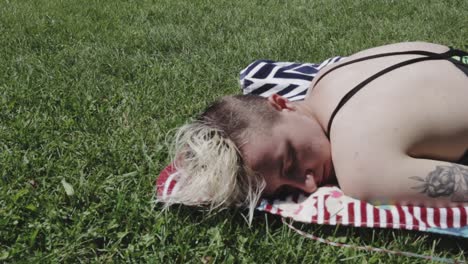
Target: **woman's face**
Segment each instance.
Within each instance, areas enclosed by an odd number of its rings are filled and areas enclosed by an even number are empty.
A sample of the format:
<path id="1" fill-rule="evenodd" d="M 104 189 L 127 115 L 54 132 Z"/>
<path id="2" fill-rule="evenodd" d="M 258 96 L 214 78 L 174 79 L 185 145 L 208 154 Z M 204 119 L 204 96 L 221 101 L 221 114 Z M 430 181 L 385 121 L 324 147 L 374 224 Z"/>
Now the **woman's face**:
<path id="1" fill-rule="evenodd" d="M 267 135 L 254 135 L 250 136 L 246 144 L 241 147 L 246 165 L 263 176 L 266 182 L 266 187 L 263 194 L 266 196 L 272 196 L 291 189 L 299 189 L 305 192 L 309 193 L 313 192 L 330 177 L 332 167 L 331 158 L 330 144 L 322 129 L 316 120 L 294 109 L 285 107 L 280 110 L 280 117 L 271 129 Z"/>

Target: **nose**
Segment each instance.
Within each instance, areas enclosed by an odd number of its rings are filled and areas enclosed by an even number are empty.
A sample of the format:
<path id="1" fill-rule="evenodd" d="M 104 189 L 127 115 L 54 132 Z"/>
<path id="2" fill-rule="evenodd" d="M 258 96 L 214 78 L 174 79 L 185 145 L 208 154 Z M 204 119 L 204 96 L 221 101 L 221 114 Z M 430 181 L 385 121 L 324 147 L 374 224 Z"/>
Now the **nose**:
<path id="1" fill-rule="evenodd" d="M 318 187 L 314 176 L 315 176 L 313 171 L 312 170 L 308 170 L 302 175 L 291 179 L 287 179 L 286 178 L 282 185 L 286 185 L 294 188 L 299 189 L 305 192 L 310 193 L 314 192 Z"/>

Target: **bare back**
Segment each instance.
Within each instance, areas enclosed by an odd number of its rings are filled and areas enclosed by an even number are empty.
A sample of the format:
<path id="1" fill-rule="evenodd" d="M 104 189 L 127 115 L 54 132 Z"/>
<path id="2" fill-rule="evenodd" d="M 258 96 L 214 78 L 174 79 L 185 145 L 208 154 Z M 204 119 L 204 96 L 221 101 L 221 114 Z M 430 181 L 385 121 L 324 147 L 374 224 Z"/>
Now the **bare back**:
<path id="1" fill-rule="evenodd" d="M 405 187 L 414 182 L 408 180 L 408 175 L 376 175 L 377 170 L 399 165 L 398 161 L 405 157 L 452 162 L 457 161 L 468 148 L 468 77 L 448 60 L 432 60 L 411 64 L 394 70 L 379 77 L 368 84 L 357 93 L 339 110 L 333 122 L 330 137 L 333 161 L 338 181 L 345 192 L 357 193 L 363 190 L 357 183 L 371 182 L 375 185 L 380 183 L 397 189 Z M 399 55 L 366 60 L 345 66 L 328 74 L 310 91 L 306 98 L 306 102 L 317 115 L 319 122 L 325 130 L 333 111 L 345 94 L 362 81 L 389 66 L 407 60 L 423 56 L 417 55 Z M 370 55 L 411 50 L 420 50 L 438 53 L 446 52 L 448 48 L 442 45 L 415 42 L 395 44 L 374 48 L 357 53 L 339 63 L 323 69 L 314 80 L 318 80 L 322 74 L 341 63 Z M 373 188 L 372 183 L 365 188 Z"/>

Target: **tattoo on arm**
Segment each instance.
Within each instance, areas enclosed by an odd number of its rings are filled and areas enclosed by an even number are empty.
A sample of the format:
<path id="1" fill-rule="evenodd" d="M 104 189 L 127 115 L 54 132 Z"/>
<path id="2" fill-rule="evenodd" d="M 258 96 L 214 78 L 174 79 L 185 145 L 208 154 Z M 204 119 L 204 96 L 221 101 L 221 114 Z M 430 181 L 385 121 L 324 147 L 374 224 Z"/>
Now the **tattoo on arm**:
<path id="1" fill-rule="evenodd" d="M 425 179 L 421 177 L 413 176 L 408 178 L 418 181 L 419 185 L 411 188 L 419 191 L 421 193 L 426 194 L 430 197 L 434 198 L 443 196 L 450 197 L 451 202 L 468 202 L 468 167 L 455 164 L 451 166 L 436 166 L 436 169 L 428 174 Z"/>

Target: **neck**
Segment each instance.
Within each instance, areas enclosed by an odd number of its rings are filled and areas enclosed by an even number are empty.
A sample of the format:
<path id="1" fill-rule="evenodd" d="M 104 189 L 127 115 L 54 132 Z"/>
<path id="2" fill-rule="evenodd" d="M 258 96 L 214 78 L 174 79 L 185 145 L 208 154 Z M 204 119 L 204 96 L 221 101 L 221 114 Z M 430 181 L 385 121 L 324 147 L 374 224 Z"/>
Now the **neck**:
<path id="1" fill-rule="evenodd" d="M 321 127 L 324 133 L 325 133 L 326 129 L 326 124 L 323 124 L 321 123 L 315 108 L 311 106 L 310 102 L 309 102 L 305 100 L 301 101 L 298 101 L 290 103 L 296 108 L 296 111 L 305 115 L 316 121 Z"/>
<path id="2" fill-rule="evenodd" d="M 316 114 L 313 109 L 306 104 L 304 99 L 304 101 L 296 101 L 291 103 L 299 113 L 303 114 L 315 120 L 318 120 L 316 116 Z"/>

